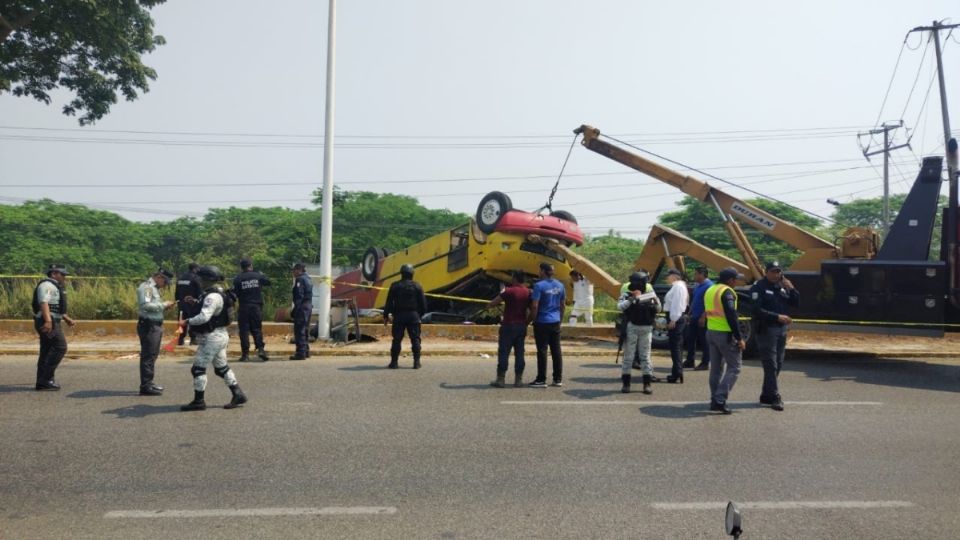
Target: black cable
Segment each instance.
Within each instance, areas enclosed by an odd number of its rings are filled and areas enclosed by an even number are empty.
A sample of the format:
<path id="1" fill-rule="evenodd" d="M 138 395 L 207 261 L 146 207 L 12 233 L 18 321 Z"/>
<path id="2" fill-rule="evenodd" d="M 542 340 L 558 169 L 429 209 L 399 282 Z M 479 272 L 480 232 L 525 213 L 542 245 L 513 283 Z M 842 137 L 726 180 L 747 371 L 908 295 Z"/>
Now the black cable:
<path id="1" fill-rule="evenodd" d="M 909 93 L 903 110 L 900 116 L 901 120 L 903 118 L 908 108 L 917 84 L 924 66 L 924 62 L 929 46 L 930 40 L 928 39 L 924 47 L 918 67 L 917 72 Z"/>
<path id="2" fill-rule="evenodd" d="M 672 164 L 687 168 L 690 170 L 737 188 L 739 188 L 765 199 L 775 202 L 779 202 L 789 207 L 821 220 L 836 224 L 834 220 L 803 209 L 748 188 L 746 188 L 695 168 L 665 157 L 650 151 L 638 147 L 617 139 L 608 135 L 602 135 L 605 137 L 635 149 L 639 151 L 666 161 Z"/>
<path id="3" fill-rule="evenodd" d="M 899 51 L 895 65 L 882 102 L 878 116 L 873 125 L 878 125 L 881 118 L 895 78 L 903 52 L 906 46 L 907 37 L 906 35 Z"/>
<path id="4" fill-rule="evenodd" d="M 579 133 L 574 135 L 558 176 L 554 185 L 548 197 L 546 205 L 537 210 L 535 213 L 539 214 L 543 210 L 548 210 L 552 213 L 552 203 L 557 191 L 559 184 L 569 160 L 576 142 L 579 137 Z"/>

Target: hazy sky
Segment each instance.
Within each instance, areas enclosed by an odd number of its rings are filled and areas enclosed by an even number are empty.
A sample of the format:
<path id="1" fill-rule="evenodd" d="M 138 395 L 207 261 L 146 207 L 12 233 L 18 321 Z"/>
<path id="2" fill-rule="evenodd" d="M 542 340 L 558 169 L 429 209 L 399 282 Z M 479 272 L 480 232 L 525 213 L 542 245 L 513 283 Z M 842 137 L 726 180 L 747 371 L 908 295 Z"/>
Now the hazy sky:
<path id="1" fill-rule="evenodd" d="M 409 194 L 428 206 L 473 214 L 482 195 L 494 189 L 508 193 L 517 207 L 532 211 L 545 203 L 578 124 L 588 123 L 643 147 L 818 213 L 829 214 L 827 200 L 880 195 L 880 155 L 871 169 L 857 146 L 856 132 L 874 126 L 907 30 L 935 19 L 960 18 L 957 0 L 769 2 L 692 2 L 523 0 L 339 0 L 338 15 L 335 183 L 345 189 Z M 110 115 L 89 129 L 60 114 L 63 94 L 50 106 L 8 95 L 0 96 L 0 201 L 42 198 L 116 208 L 133 220 L 163 220 L 225 206 L 309 206 L 310 192 L 321 184 L 327 2 L 283 0 L 268 3 L 174 0 L 153 10 L 156 26 L 168 43 L 144 59 L 160 74 L 149 92 L 133 102 L 117 104 Z M 553 205 L 573 213 L 589 235 L 612 229 L 643 239 L 658 214 L 674 208 L 680 192 L 576 145 Z M 905 192 L 916 175 L 918 155 L 942 154 L 942 131 L 936 84 L 923 108 L 933 72 L 933 45 L 925 51 L 926 35 L 915 34 L 907 40 L 880 122 L 903 119 L 913 132 L 912 149 L 895 152 L 892 192 Z M 960 30 L 944 44 L 948 93 L 954 100 L 953 128 L 960 129 Z"/>

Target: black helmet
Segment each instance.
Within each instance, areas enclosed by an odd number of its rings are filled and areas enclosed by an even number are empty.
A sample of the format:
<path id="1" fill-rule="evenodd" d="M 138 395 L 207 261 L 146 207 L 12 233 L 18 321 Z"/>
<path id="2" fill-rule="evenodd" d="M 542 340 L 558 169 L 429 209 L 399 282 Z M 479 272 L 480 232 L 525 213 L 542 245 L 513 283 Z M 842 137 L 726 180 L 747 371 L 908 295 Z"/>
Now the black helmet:
<path id="1" fill-rule="evenodd" d="M 649 274 L 644 270 L 640 270 L 630 275 L 629 280 L 632 284 L 633 283 L 645 282 L 649 280 Z"/>
<path id="2" fill-rule="evenodd" d="M 200 267 L 196 272 L 197 277 L 203 281 L 214 282 L 222 281 L 224 277 L 217 266 L 211 265 L 206 265 Z"/>
<path id="3" fill-rule="evenodd" d="M 404 276 L 408 276 L 412 277 L 414 274 L 414 266 L 408 263 L 404 263 L 400 268 L 400 274 Z"/>

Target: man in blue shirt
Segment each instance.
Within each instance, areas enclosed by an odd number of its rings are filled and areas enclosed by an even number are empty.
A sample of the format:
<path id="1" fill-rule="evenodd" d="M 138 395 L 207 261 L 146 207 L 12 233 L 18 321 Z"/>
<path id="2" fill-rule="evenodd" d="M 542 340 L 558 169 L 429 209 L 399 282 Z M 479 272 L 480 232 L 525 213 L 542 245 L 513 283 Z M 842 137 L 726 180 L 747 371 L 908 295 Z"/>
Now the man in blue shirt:
<path id="1" fill-rule="evenodd" d="M 554 268 L 550 263 L 540 262 L 539 271 L 540 280 L 533 286 L 529 316 L 533 323 L 537 354 L 537 377 L 529 386 L 535 388 L 546 388 L 546 370 L 547 348 L 549 347 L 553 365 L 553 382 L 551 386 L 562 387 L 562 356 L 560 342 L 560 323 L 563 318 L 565 306 L 565 288 L 563 284 L 554 278 Z"/>
<path id="2" fill-rule="evenodd" d="M 698 344 L 703 351 L 701 363 L 695 367 L 695 370 L 706 370 L 709 366 L 709 348 L 706 343 L 706 326 L 700 326 L 698 321 L 705 310 L 704 301 L 705 292 L 714 284 L 708 277 L 708 268 L 700 266 L 696 270 L 694 278 L 697 285 L 694 291 L 691 305 L 690 322 L 687 328 L 687 336 L 686 340 L 687 350 L 687 359 L 682 367 L 693 368 L 695 364 L 696 349 Z"/>

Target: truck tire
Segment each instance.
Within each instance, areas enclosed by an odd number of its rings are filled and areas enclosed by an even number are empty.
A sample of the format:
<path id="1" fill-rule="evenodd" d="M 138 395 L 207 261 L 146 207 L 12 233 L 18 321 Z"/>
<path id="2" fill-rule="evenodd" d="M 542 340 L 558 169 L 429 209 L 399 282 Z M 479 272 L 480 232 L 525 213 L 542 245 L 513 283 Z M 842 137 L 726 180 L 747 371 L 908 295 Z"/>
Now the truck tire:
<path id="1" fill-rule="evenodd" d="M 361 269 L 361 273 L 364 279 L 368 281 L 375 282 L 379 276 L 378 277 L 380 263 L 386 256 L 386 252 L 383 248 L 369 247 L 366 251 L 362 259 Z"/>
<path id="2" fill-rule="evenodd" d="M 561 210 L 557 210 L 555 211 L 551 211 L 550 215 L 559 219 L 570 222 L 576 224 L 578 223 L 576 219 L 573 214 L 567 211 Z"/>
<path id="3" fill-rule="evenodd" d="M 478 206 L 475 219 L 479 228 L 483 233 L 488 234 L 494 232 L 495 228 L 503 214 L 513 209 L 511 198 L 504 193 L 497 191 L 492 191 L 482 198 Z"/>

